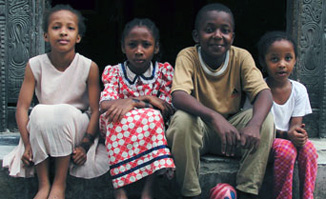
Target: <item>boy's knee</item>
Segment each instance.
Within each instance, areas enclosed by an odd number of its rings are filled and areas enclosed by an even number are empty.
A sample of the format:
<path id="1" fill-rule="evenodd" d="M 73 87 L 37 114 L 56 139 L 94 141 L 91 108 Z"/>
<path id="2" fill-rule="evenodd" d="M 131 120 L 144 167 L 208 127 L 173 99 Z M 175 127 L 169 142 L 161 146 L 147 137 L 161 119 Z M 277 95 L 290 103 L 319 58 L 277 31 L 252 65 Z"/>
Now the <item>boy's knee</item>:
<path id="1" fill-rule="evenodd" d="M 271 112 L 269 112 L 265 119 L 263 123 L 263 128 L 272 129 L 276 128 L 274 126 L 274 118 Z"/>
<path id="2" fill-rule="evenodd" d="M 272 143 L 275 137 L 275 130 L 274 119 L 272 113 L 270 112 L 266 117 L 262 125 L 261 130 L 261 136 L 264 141 L 265 142 Z"/>
<path id="3" fill-rule="evenodd" d="M 166 134 L 169 145 L 173 145 L 171 144 L 176 143 L 179 145 L 186 144 L 190 142 L 193 142 L 198 136 L 196 132 L 198 131 L 198 121 L 197 117 L 193 116 L 190 114 L 186 112 L 179 110 L 172 116 L 171 122 L 167 130 Z"/>
<path id="4" fill-rule="evenodd" d="M 196 117 L 186 112 L 180 110 L 176 111 L 172 118 L 171 125 L 174 125 L 175 122 L 175 125 L 181 126 L 185 127 L 183 126 L 188 126 L 188 124 L 192 124 L 196 121 Z"/>

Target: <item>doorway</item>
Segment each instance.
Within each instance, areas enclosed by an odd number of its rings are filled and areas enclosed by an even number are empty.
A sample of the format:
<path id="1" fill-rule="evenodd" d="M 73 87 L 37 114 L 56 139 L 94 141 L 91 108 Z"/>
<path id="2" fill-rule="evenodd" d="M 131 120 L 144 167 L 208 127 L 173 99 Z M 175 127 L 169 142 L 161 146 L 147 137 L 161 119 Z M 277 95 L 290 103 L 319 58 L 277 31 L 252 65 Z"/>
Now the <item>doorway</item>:
<path id="1" fill-rule="evenodd" d="M 58 4 L 69 4 L 74 8 L 80 10 L 85 18 L 87 19 L 86 23 L 87 31 L 81 43 L 76 46 L 76 51 L 97 62 L 101 73 L 106 65 L 112 65 L 124 61 L 124 56 L 121 51 L 120 42 L 120 35 L 126 23 L 136 17 L 141 18 L 149 18 L 154 21 L 160 30 L 162 61 L 166 61 L 173 65 L 177 54 L 183 48 L 194 45 L 194 42 L 191 35 L 196 14 L 200 8 L 208 3 L 219 2 L 225 4 L 232 10 L 235 20 L 235 35 L 234 45 L 247 49 L 251 52 L 255 60 L 257 60 L 257 55 L 256 44 L 259 39 L 266 31 L 277 30 L 286 30 L 286 1 L 282 0 L 268 1 L 262 2 L 258 0 L 243 0 L 239 1 L 235 0 L 190 0 L 185 3 L 181 1 L 167 0 L 127 0 L 123 1 L 105 0 L 52 0 L 51 6 Z"/>

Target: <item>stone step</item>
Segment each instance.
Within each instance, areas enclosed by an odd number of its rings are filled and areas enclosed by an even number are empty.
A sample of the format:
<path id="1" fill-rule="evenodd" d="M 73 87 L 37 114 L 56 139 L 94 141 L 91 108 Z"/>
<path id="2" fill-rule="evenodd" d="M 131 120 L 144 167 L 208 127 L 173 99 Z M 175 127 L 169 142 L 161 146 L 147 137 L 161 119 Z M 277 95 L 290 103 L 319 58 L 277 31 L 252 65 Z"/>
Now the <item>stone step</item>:
<path id="1" fill-rule="evenodd" d="M 200 171 L 200 182 L 202 186 L 202 199 L 209 199 L 209 190 L 218 183 L 223 182 L 234 185 L 237 171 L 239 167 L 239 160 L 237 159 L 213 156 L 202 157 Z M 109 174 L 108 173 L 100 177 L 88 180 L 68 176 L 66 196 L 67 199 L 108 199 L 113 198 L 113 188 L 112 188 Z M 35 177 L 26 179 L 22 178 L 15 178 L 8 176 L 8 170 L 2 168 L 0 171 L 0 199 L 28 199 L 33 198 L 37 190 L 37 180 Z M 326 139 L 314 139 L 312 140 L 316 147 L 319 155 L 318 162 L 318 172 L 315 191 L 315 199 L 326 199 L 326 188 L 325 184 L 326 180 Z M 175 199 L 179 197 L 178 187 L 175 181 L 175 179 L 171 180 L 158 176 L 155 185 L 155 199 Z M 0 135 L 0 163 L 2 163 L 3 156 L 12 150 L 18 143 L 19 134 L 15 133 Z M 260 193 L 260 198 L 267 199 L 272 199 L 272 189 L 273 177 L 272 164 L 269 164 Z M 139 199 L 139 194 L 142 188 L 142 182 L 130 185 L 127 189 L 131 199 Z M 298 169 L 296 165 L 295 169 L 293 197 L 295 199 L 299 199 Z"/>

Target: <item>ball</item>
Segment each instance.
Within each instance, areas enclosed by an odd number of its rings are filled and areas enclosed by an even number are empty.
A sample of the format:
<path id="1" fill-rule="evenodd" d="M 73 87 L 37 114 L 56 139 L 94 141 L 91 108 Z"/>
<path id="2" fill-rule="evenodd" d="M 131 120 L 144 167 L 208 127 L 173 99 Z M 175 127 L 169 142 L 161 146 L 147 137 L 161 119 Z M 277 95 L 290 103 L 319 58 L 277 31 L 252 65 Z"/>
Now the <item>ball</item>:
<path id="1" fill-rule="evenodd" d="M 224 183 L 218 183 L 217 185 L 210 190 L 210 199 L 236 199 L 237 197 L 236 190 L 230 184 Z"/>

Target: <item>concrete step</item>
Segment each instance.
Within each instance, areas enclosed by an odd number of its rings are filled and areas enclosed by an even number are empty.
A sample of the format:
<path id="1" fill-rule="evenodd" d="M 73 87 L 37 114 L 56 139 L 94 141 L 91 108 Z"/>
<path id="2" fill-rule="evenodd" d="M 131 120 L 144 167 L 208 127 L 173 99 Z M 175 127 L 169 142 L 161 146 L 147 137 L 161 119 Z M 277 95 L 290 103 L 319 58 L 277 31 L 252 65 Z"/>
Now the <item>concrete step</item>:
<path id="1" fill-rule="evenodd" d="M 225 182 L 235 186 L 235 179 L 237 171 L 239 167 L 239 160 L 237 159 L 213 156 L 202 157 L 200 172 L 200 180 L 202 187 L 202 199 L 208 199 L 209 190 L 218 183 Z M 67 199 L 108 199 L 113 198 L 113 188 L 112 188 L 109 174 L 108 173 L 100 177 L 88 180 L 68 176 L 66 196 Z M 35 177 L 26 179 L 22 178 L 15 178 L 8 176 L 8 170 L 2 168 L 0 171 L 0 199 L 28 199 L 33 198 L 37 190 L 37 180 Z M 326 199 L 326 188 L 325 184 L 326 180 L 326 139 L 312 139 L 312 140 L 316 147 L 319 155 L 318 162 L 318 172 L 315 191 L 315 199 Z M 163 177 L 157 177 L 155 184 L 155 195 L 157 199 L 175 199 L 180 196 L 175 179 L 169 180 Z M 3 156 L 11 151 L 18 143 L 19 133 L 8 133 L 0 135 L 0 163 L 2 163 Z M 260 198 L 267 199 L 272 199 L 272 189 L 273 177 L 272 164 L 269 164 L 260 193 Z M 138 199 L 142 188 L 142 182 L 128 186 L 127 190 L 131 199 Z M 298 170 L 296 165 L 295 170 L 293 194 L 294 199 L 299 199 L 299 193 Z"/>

